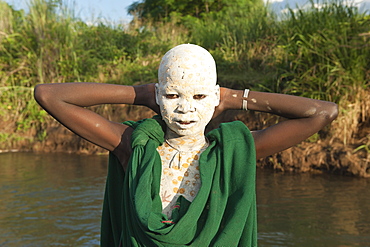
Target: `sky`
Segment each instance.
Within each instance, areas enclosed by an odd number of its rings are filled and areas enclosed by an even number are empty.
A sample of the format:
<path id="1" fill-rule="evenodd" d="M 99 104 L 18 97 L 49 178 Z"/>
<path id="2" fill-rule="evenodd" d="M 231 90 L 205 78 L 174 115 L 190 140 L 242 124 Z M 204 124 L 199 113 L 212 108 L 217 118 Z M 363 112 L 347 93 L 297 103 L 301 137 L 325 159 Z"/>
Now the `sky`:
<path id="1" fill-rule="evenodd" d="M 134 2 L 140 0 L 63 0 L 66 4 L 74 9 L 76 17 L 80 17 L 83 21 L 88 22 L 94 21 L 100 17 L 105 19 L 110 22 L 121 23 L 126 23 L 130 21 L 132 17 L 127 14 L 127 8 Z M 307 4 L 308 0 L 263 0 L 265 1 L 269 1 L 272 7 L 277 13 L 285 10 L 288 4 L 293 9 L 297 4 L 300 6 Z M 28 0 L 4 0 L 13 6 L 16 10 L 23 9 L 27 9 Z M 366 11 L 370 12 L 370 0 L 346 0 L 359 6 L 361 11 L 368 10 Z M 318 0 L 314 0 L 315 2 Z"/>
<path id="2" fill-rule="evenodd" d="M 127 10 L 128 6 L 132 4 L 136 0 L 64 0 L 64 3 L 68 6 L 73 8 L 75 12 L 76 17 L 79 17 L 83 20 L 87 22 L 95 20 L 101 16 L 109 21 L 120 22 L 129 22 L 132 17 L 127 14 Z M 16 10 L 23 9 L 27 9 L 28 4 L 30 0 L 4 0 L 13 6 Z"/>

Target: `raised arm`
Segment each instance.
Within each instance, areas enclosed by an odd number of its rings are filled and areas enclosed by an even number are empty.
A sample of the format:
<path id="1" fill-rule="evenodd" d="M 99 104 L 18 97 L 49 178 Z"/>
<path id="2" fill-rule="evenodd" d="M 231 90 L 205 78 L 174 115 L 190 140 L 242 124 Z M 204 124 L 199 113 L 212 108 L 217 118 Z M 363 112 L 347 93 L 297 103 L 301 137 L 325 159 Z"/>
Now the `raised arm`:
<path id="1" fill-rule="evenodd" d="M 288 95 L 280 94 L 259 92 L 251 91 L 246 99 L 247 101 L 248 110 L 251 110 L 270 113 L 284 117 L 289 119 L 264 129 L 252 132 L 255 142 L 257 158 L 261 158 L 286 149 L 301 142 L 317 132 L 336 118 L 338 113 L 338 109 L 335 103 Z M 221 100 L 220 107 L 217 111 L 229 109 L 242 109 L 243 91 L 227 89 L 223 88 L 221 92 Z"/>
<path id="2" fill-rule="evenodd" d="M 93 83 L 62 83 L 60 84 L 41 84 L 36 86 L 34 93 L 36 101 L 51 115 L 62 124 L 75 133 L 83 138 L 108 150 L 112 151 L 117 147 L 121 140 L 123 134 L 127 128 L 127 126 L 110 121 L 90 110 L 84 107 L 102 104 L 129 104 L 144 105 L 149 107 L 158 112 L 154 96 L 154 85 L 132 86 L 126 86 L 109 84 Z"/>

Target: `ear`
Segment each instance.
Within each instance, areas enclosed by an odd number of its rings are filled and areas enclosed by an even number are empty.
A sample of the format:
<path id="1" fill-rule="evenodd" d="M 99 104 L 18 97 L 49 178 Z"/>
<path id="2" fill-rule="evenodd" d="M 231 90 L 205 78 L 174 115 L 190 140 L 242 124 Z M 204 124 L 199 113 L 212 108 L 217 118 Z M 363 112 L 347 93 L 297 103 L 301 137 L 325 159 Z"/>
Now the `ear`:
<path id="1" fill-rule="evenodd" d="M 159 93 L 159 85 L 157 82 L 155 85 L 155 96 L 156 104 L 159 105 L 159 96 L 160 98 Z"/>
<path id="2" fill-rule="evenodd" d="M 215 103 L 215 107 L 219 105 L 220 103 L 220 88 L 218 84 L 215 86 L 215 90 L 216 98 L 215 100 L 217 100 Z"/>

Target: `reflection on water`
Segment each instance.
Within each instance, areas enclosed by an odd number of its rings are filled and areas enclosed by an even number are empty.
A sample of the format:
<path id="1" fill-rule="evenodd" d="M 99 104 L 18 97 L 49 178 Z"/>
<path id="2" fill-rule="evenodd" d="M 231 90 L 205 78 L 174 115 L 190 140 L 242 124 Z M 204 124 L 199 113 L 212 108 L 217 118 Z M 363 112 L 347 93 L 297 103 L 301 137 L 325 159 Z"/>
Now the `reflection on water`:
<path id="1" fill-rule="evenodd" d="M 0 246 L 98 246 L 100 233 L 100 218 L 106 171 L 107 156 L 86 156 L 59 154 L 7 153 L 9 154 L 0 154 L 0 189 L 1 193 L 0 216 Z"/>
<path id="2" fill-rule="evenodd" d="M 271 171 L 259 170 L 257 176 L 257 187 L 259 230 L 259 246 L 266 246 L 349 246 L 370 246 L 370 180 L 347 177 L 323 175 L 270 173 Z"/>
<path id="3" fill-rule="evenodd" d="M 107 165 L 107 156 L 90 156 L 58 154 L 8 153 L 0 155 L 0 189 L 1 193 L 0 216 L 0 246 L 98 246 L 100 233 L 100 219 Z M 370 246 L 370 194 L 370 180 L 344 177 L 301 174 L 294 175 L 275 173 L 263 170 L 258 170 L 257 177 L 257 186 L 259 246 Z"/>

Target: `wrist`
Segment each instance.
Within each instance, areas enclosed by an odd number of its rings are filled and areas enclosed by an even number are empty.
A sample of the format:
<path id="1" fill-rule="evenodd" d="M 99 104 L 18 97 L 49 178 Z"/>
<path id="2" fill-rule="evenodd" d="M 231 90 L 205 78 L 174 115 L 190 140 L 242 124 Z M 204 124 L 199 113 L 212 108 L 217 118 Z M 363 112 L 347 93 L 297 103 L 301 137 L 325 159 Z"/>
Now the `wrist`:
<path id="1" fill-rule="evenodd" d="M 158 114 L 159 114 L 159 107 L 156 103 L 155 96 L 155 85 L 153 82 L 152 84 L 148 84 L 136 86 L 134 86 L 135 96 L 134 104 L 136 105 L 140 105 L 148 107 Z"/>
<path id="2" fill-rule="evenodd" d="M 135 105 L 139 105 L 148 106 L 149 102 L 149 100 L 154 94 L 154 89 L 152 90 L 150 89 L 150 84 L 147 84 L 143 85 L 137 85 L 133 86 L 135 94 L 135 98 L 133 104 Z"/>
<path id="3" fill-rule="evenodd" d="M 227 92 L 224 97 L 225 107 L 225 109 L 230 109 L 237 110 L 242 109 L 243 105 L 243 91 L 241 90 L 228 89 Z"/>

